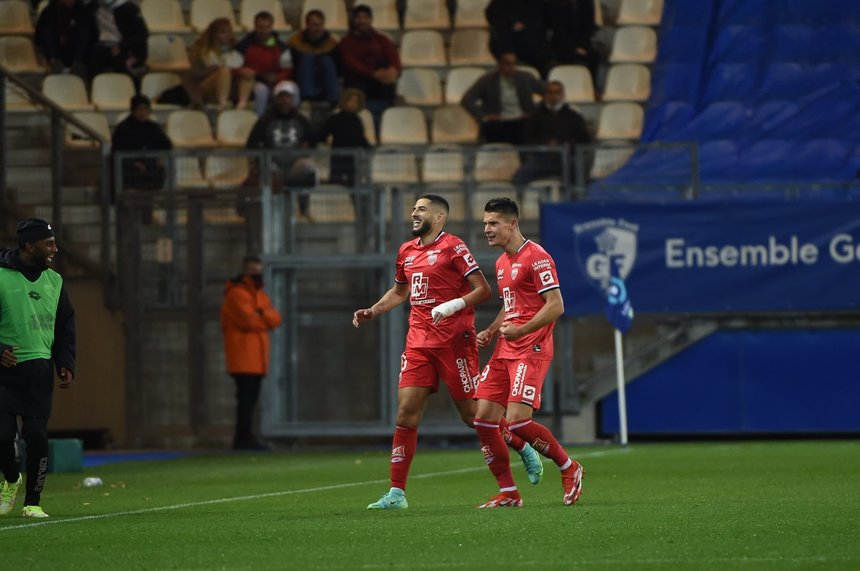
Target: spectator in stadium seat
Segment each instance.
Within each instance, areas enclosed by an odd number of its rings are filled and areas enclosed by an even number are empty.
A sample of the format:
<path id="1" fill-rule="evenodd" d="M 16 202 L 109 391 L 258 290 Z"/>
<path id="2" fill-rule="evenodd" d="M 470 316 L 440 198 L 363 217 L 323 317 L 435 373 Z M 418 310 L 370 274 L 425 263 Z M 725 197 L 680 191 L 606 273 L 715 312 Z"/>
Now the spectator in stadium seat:
<path id="1" fill-rule="evenodd" d="M 235 48 L 235 39 L 230 21 L 226 18 L 215 18 L 192 45 L 189 51 L 190 70 L 183 75 L 183 85 L 194 107 L 202 108 L 205 103 L 215 102 L 219 111 L 226 109 L 234 91 L 238 107 L 247 106 L 254 83 L 253 74 L 242 74 L 243 57 Z"/>
<path id="2" fill-rule="evenodd" d="M 151 104 L 149 98 L 143 95 L 136 95 L 130 100 L 131 114 L 115 126 L 112 136 L 112 151 L 168 151 L 172 149 L 172 143 L 159 125 L 150 119 L 151 113 Z M 164 161 L 156 157 L 130 157 L 122 160 L 121 170 L 122 190 L 133 190 L 155 191 L 163 188 L 165 180 Z M 152 220 L 152 206 L 141 208 L 142 222 L 148 225 Z"/>
<path id="3" fill-rule="evenodd" d="M 262 116 L 267 108 L 273 87 L 280 82 L 292 78 L 293 71 L 290 51 L 286 43 L 282 42 L 273 30 L 274 18 L 272 14 L 266 11 L 261 11 L 254 16 L 254 31 L 249 33 L 237 44 L 236 49 L 244 56 L 244 64 L 239 73 L 243 79 L 251 79 L 253 82 L 254 102 L 255 110 L 258 116 Z"/>
<path id="4" fill-rule="evenodd" d="M 364 126 L 357 113 L 364 107 L 364 94 L 356 89 L 350 88 L 344 90 L 339 107 L 339 112 L 333 113 L 327 120 L 318 134 L 319 141 L 324 142 L 331 136 L 331 147 L 335 149 L 365 149 L 371 146 L 365 135 Z M 355 156 L 343 155 L 332 155 L 330 163 L 330 171 L 329 182 L 350 187 L 354 186 L 355 182 L 356 163 Z"/>
<path id="5" fill-rule="evenodd" d="M 35 45 L 42 53 L 49 66 L 52 73 L 60 73 L 68 71 L 86 79 L 90 55 L 93 45 L 93 36 L 95 23 L 91 9 L 81 0 L 52 0 L 42 11 L 37 20 L 34 39 Z"/>
<path id="6" fill-rule="evenodd" d="M 535 67 L 545 77 L 554 59 L 554 55 L 548 46 L 546 22 L 547 17 L 544 0 L 533 1 L 529 0 L 491 0 L 485 10 L 485 15 L 490 28 L 490 50 L 497 59 L 504 53 L 511 52 L 515 53 L 518 59 L 528 65 Z"/>
<path id="7" fill-rule="evenodd" d="M 94 76 L 104 72 L 126 73 L 138 79 L 146 72 L 146 62 L 148 54 L 148 29 L 138 6 L 130 0 L 99 0 L 94 12 L 96 40 L 91 56 L 90 76 Z"/>
<path id="8" fill-rule="evenodd" d="M 277 169 L 273 174 L 275 181 L 274 185 L 308 188 L 317 186 L 318 174 L 313 158 L 296 151 L 314 146 L 314 141 L 309 120 L 297 110 L 300 100 L 300 91 L 294 82 L 287 80 L 277 84 L 273 90 L 274 101 L 271 107 L 255 124 L 249 136 L 246 147 L 250 149 L 268 149 L 285 152 L 275 154 L 273 158 L 273 166 Z M 299 208 L 299 216 L 308 221 L 313 221 L 309 211 L 309 196 L 303 192 L 298 198 Z M 252 172 L 252 177 L 257 175 Z"/>
<path id="9" fill-rule="evenodd" d="M 517 70 L 516 54 L 507 51 L 498 56 L 498 69 L 489 72 L 480 78 L 464 94 L 460 103 L 480 123 L 480 135 L 484 142 L 502 142 L 518 145 L 523 143 L 523 131 L 525 120 L 535 109 L 532 94 L 543 94 L 544 86 L 543 82 L 528 73 Z"/>
<path id="10" fill-rule="evenodd" d="M 396 259 L 394 285 L 371 306 L 354 312 L 353 325 L 357 328 L 406 303 L 411 303 L 409 326 L 398 384 L 396 424 L 390 462 L 390 489 L 377 501 L 366 506 L 371 510 L 397 510 L 409 508 L 405 493 L 411 463 L 416 452 L 419 426 L 430 396 L 439 389 L 440 380 L 446 385 L 462 421 L 468 426 L 474 427 L 477 407 L 474 399 L 479 368 L 474 307 L 490 298 L 491 293 L 487 281 L 465 243 L 459 238 L 443 230 L 448 218 L 449 204 L 443 197 L 425 193 L 416 200 L 411 216 L 413 238 L 401 245 Z M 543 473 L 543 466 L 534 448 L 512 434 L 503 420 L 495 426 L 499 438 L 520 453 L 532 483 L 539 483 Z"/>
<path id="11" fill-rule="evenodd" d="M 270 331 L 281 325 L 282 317 L 263 288 L 263 266 L 259 257 L 250 254 L 243 259 L 242 273 L 226 282 L 224 300 L 220 314 L 228 373 L 234 378 L 236 386 L 236 422 L 233 448 L 239 450 L 265 450 L 269 447 L 253 436 L 252 419 L 259 397 L 262 379 L 268 371 L 270 351 Z"/>
<path id="12" fill-rule="evenodd" d="M 550 46 L 554 53 L 557 61 L 562 64 L 584 65 L 590 70 L 593 80 L 596 76 L 600 57 L 592 42 L 592 38 L 597 29 L 595 22 L 595 9 L 593 0 L 546 0 L 549 26 L 551 36 Z"/>
<path id="13" fill-rule="evenodd" d="M 305 28 L 299 33 L 292 35 L 287 43 L 291 51 L 296 81 L 305 100 L 332 102 L 332 108 L 340 99 L 340 89 L 336 59 L 336 51 L 339 39 L 325 28 L 325 15 L 319 10 L 310 10 L 305 17 Z"/>
<path id="14" fill-rule="evenodd" d="M 546 86 L 543 101 L 536 111 L 525 120 L 524 144 L 529 145 L 561 146 L 569 145 L 568 153 L 571 167 L 570 178 L 573 178 L 574 151 L 576 144 L 586 144 L 592 141 L 583 117 L 565 103 L 565 92 L 563 84 L 558 81 L 549 81 Z M 562 176 L 562 166 L 560 153 L 542 153 L 538 151 L 527 152 L 525 159 L 515 174 L 513 180 L 514 184 L 524 184 L 542 178 Z"/>
<path id="15" fill-rule="evenodd" d="M 365 93 L 367 109 L 371 112 L 378 129 L 382 113 L 394 104 L 396 97 L 396 84 L 401 72 L 401 62 L 397 48 L 387 36 L 376 31 L 372 26 L 373 18 L 371 7 L 361 4 L 352 9 L 351 31 L 340 41 L 339 52 L 345 87 L 357 88 Z"/>
<path id="16" fill-rule="evenodd" d="M 22 479 L 14 445 L 21 421 L 21 432 L 27 448 L 25 496 L 22 516 L 32 518 L 49 518 L 40 506 L 41 495 L 49 467 L 48 423 L 51 413 L 56 370 L 61 390 L 74 383 L 76 351 L 75 313 L 62 277 L 49 267 L 58 252 L 53 228 L 44 220 L 30 218 L 19 222 L 16 229 L 19 248 L 0 252 L 0 374 L 0 468 L 3 476 L 0 488 L 0 516 L 9 514 L 13 508 Z"/>

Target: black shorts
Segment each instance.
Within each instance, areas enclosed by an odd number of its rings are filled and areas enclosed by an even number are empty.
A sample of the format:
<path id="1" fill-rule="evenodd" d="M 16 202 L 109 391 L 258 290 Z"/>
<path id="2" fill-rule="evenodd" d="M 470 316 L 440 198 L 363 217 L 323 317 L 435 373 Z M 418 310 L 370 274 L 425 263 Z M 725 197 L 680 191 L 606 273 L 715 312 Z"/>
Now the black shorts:
<path id="1" fill-rule="evenodd" d="M 32 417 L 49 418 L 51 410 L 54 379 L 53 365 L 51 360 L 43 359 L 35 359 L 19 363 L 13 367 L 9 368 L 0 366 L 0 411 L 16 415 Z"/>

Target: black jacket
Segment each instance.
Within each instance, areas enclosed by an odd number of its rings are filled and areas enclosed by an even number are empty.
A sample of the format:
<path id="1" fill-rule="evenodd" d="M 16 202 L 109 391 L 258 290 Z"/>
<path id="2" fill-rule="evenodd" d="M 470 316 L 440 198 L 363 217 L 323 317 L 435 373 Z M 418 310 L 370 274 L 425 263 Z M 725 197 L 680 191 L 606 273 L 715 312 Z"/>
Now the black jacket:
<path id="1" fill-rule="evenodd" d="M 500 114 L 502 105 L 500 80 L 501 75 L 498 69 L 487 73 L 476 81 L 464 94 L 461 100 L 462 105 L 478 122 L 482 121 L 482 116 L 490 114 Z M 532 94 L 542 95 L 544 90 L 544 83 L 527 72 L 517 71 L 512 79 L 515 86 L 520 106 L 524 114 L 529 114 L 535 110 L 535 105 L 532 99 Z"/>
<path id="2" fill-rule="evenodd" d="M 536 112 L 526 120 L 524 138 L 526 145 L 546 145 L 553 139 L 559 144 L 568 144 L 572 147 L 578 143 L 591 143 L 591 137 L 583 117 L 564 103 L 556 113 L 542 103 Z"/>
<path id="3" fill-rule="evenodd" d="M 75 313 L 64 284 L 60 293 L 54 328 L 54 342 L 52 350 L 52 357 L 56 369 L 65 368 L 74 374 L 76 353 Z M 19 248 L 0 250 L 0 267 L 16 269 L 22 273 L 29 281 L 35 282 L 46 268 L 26 265 L 19 255 Z M 0 353 L 10 346 L 0 343 Z"/>
<path id="4" fill-rule="evenodd" d="M 119 47 L 122 53 L 131 54 L 142 64 L 146 61 L 148 54 L 148 41 L 149 32 L 139 7 L 133 2 L 127 1 L 113 8 L 114 18 L 121 36 Z M 93 2 L 94 36 L 97 43 L 99 32 L 95 14 L 99 6 L 99 2 Z"/>
<path id="5" fill-rule="evenodd" d="M 42 11 L 37 20 L 34 39 L 36 47 L 42 51 L 48 60 L 60 59 L 65 65 L 70 66 L 75 62 L 84 63 L 88 62 L 95 24 L 91 7 L 82 0 L 78 0 L 72 7 L 66 7 L 57 0 L 52 0 Z"/>
<path id="6" fill-rule="evenodd" d="M 331 146 L 334 148 L 369 148 L 370 145 L 365 136 L 363 123 L 356 113 L 341 111 L 330 116 L 326 121 L 318 135 L 319 141 L 324 142 L 329 136 L 333 137 Z"/>
<path id="7" fill-rule="evenodd" d="M 172 143 L 159 125 L 152 121 L 141 122 L 135 119 L 133 115 L 129 115 L 115 127 L 112 137 L 112 150 L 117 151 L 144 150 L 172 150 Z"/>

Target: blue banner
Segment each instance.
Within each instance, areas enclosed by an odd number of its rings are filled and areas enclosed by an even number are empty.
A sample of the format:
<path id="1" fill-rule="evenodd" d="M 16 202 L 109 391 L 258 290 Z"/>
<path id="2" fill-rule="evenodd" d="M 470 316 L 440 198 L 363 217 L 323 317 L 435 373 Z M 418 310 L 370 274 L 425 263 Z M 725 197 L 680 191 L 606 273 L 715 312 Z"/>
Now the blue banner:
<path id="1" fill-rule="evenodd" d="M 860 202 L 844 201 L 739 201 L 730 203 L 686 202 L 662 204 L 610 203 L 588 203 L 544 204 L 541 215 L 542 244 L 556 260 L 567 315 L 599 314 L 605 310 L 610 277 L 610 259 L 617 260 L 620 276 L 635 295 L 638 312 L 687 312 L 837 310 L 856 309 L 860 303 Z"/>

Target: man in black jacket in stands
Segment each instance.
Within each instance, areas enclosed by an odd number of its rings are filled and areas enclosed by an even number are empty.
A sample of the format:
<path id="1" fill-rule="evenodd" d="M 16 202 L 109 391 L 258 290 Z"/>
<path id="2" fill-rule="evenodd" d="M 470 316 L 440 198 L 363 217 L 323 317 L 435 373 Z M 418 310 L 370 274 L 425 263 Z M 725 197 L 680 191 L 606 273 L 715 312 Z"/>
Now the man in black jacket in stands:
<path id="1" fill-rule="evenodd" d="M 148 47 L 147 43 L 149 32 L 138 5 L 130 0 L 99 0 L 94 3 L 94 44 L 91 57 L 90 73 L 92 77 L 100 73 L 107 72 L 125 73 L 137 78 L 142 77 L 146 70 L 146 62 L 148 55 Z"/>
<path id="2" fill-rule="evenodd" d="M 546 86 L 543 101 L 538 108 L 525 122 L 524 141 L 525 145 L 560 147 L 567 144 L 571 165 L 570 177 L 573 178 L 573 166 L 574 150 L 576 145 L 590 143 L 592 139 L 584 119 L 578 112 L 570 108 L 565 102 L 565 92 L 563 84 L 558 81 L 549 81 Z M 552 152 L 529 151 L 526 155 L 522 164 L 513 177 L 514 184 L 524 184 L 542 178 L 559 178 L 562 174 L 561 152 Z"/>

